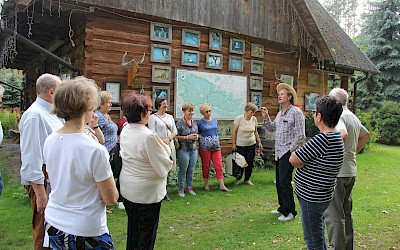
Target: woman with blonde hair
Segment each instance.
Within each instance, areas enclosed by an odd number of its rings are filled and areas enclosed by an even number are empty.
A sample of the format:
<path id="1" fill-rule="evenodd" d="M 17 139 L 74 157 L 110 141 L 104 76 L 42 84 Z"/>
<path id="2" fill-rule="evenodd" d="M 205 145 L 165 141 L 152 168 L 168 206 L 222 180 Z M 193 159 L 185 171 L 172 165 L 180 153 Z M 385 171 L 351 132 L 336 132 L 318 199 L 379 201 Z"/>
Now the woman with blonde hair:
<path id="1" fill-rule="evenodd" d="M 205 103 L 200 105 L 199 109 L 201 114 L 203 115 L 203 119 L 202 119 L 197 123 L 200 137 L 199 142 L 199 153 L 201 158 L 202 166 L 202 174 L 204 181 L 205 186 L 204 187 L 205 191 L 210 191 L 209 182 L 209 177 L 210 165 L 211 161 L 213 162 L 217 178 L 220 186 L 220 190 L 226 192 L 232 191 L 225 186 L 224 181 L 224 176 L 222 168 L 222 156 L 219 138 L 218 133 L 218 121 L 214 118 L 211 117 L 212 108 L 210 104 Z"/>
<path id="2" fill-rule="evenodd" d="M 178 180 L 178 194 L 182 199 L 185 195 L 184 188 L 185 180 L 188 193 L 191 195 L 196 195 L 192 187 L 194 171 L 197 162 L 198 152 L 196 142 L 198 139 L 198 130 L 197 123 L 193 119 L 194 111 L 194 107 L 195 107 L 193 103 L 186 103 L 182 105 L 183 118 L 177 121 L 176 125 L 177 129 L 177 137 L 180 143 L 180 147 L 177 151 L 177 159 L 179 167 Z"/>
<path id="3" fill-rule="evenodd" d="M 66 120 L 64 126 L 47 137 L 43 152 L 47 171 L 52 188 L 46 208 L 45 217 L 45 227 L 50 237 L 50 248 L 55 249 L 79 249 L 85 246 L 92 249 L 114 249 L 112 237 L 107 226 L 106 209 L 106 204 L 112 205 L 116 203 L 118 195 L 109 161 L 108 151 L 84 133 L 85 126 L 91 119 L 94 111 L 98 106 L 99 95 L 97 86 L 94 81 L 83 77 L 79 77 L 72 80 L 63 81 L 57 88 L 54 94 L 54 100 L 53 113 Z"/>
<path id="4" fill-rule="evenodd" d="M 244 183 L 248 185 L 253 186 L 253 184 L 250 179 L 251 175 L 252 175 L 253 163 L 255 156 L 255 151 L 257 147 L 262 151 L 263 147 L 257 130 L 258 122 L 254 115 L 257 109 L 256 105 L 250 102 L 244 107 L 244 114 L 238 116 L 234 119 L 232 135 L 232 150 L 237 152 L 243 156 L 246 160 L 248 167 L 239 169 L 241 170 L 235 181 L 235 185 L 239 184 L 244 171 L 245 174 Z"/>

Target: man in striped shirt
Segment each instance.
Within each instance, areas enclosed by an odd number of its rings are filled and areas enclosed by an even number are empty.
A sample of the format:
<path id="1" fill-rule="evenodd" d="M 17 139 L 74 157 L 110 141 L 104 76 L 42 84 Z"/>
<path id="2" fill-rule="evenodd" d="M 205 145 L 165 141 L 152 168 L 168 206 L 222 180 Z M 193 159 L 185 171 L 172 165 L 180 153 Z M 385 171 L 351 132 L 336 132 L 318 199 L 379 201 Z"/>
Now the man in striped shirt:
<path id="1" fill-rule="evenodd" d="M 279 208 L 270 212 L 274 214 L 282 214 L 277 220 L 284 221 L 288 221 L 294 219 L 297 214 L 295 207 L 292 184 L 291 184 L 294 167 L 289 162 L 290 153 L 303 144 L 305 137 L 305 120 L 302 111 L 294 105 L 297 101 L 297 94 L 293 87 L 285 83 L 281 83 L 277 85 L 278 98 L 278 102 L 281 106 L 282 110 L 278 112 L 274 121 L 272 122 L 269 116 L 267 108 L 263 107 L 261 108 L 261 112 L 264 119 L 264 126 L 271 132 L 276 131 L 275 146 L 276 174 L 276 187 L 278 196 Z"/>
<path id="2" fill-rule="evenodd" d="M 339 120 L 343 110 L 341 104 L 337 102 L 334 97 L 325 96 L 318 99 L 316 105 L 316 109 L 313 113 L 315 125 L 319 128 L 320 133 L 315 136 L 304 145 L 291 154 L 289 162 L 297 168 L 295 175 L 295 194 L 297 195 L 302 214 L 302 222 L 304 237 L 308 250 L 317 249 L 326 249 L 326 244 L 324 236 L 324 222 L 323 215 L 329 204 L 332 199 L 336 183 L 336 178 L 343 162 L 344 154 L 344 146 L 341 133 L 337 131 L 335 127 Z"/>

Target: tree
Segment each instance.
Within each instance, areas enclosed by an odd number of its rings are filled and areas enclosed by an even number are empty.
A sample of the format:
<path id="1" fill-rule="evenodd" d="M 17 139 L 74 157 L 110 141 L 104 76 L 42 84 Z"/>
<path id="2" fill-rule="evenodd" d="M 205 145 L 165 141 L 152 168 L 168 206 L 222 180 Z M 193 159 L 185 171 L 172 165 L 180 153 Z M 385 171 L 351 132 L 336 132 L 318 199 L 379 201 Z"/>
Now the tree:
<path id="1" fill-rule="evenodd" d="M 325 0 L 323 5 L 326 9 L 331 15 L 334 19 L 350 37 L 354 37 L 358 31 L 357 28 L 358 27 L 357 22 L 357 16 L 356 12 L 358 5 L 358 0 Z"/>
<path id="2" fill-rule="evenodd" d="M 387 100 L 398 101 L 400 98 L 400 29 L 400 0 L 381 0 L 379 1 L 369 2 L 371 11 L 363 15 L 365 20 L 362 27 L 362 35 L 366 38 L 361 42 L 367 49 L 365 53 L 381 72 L 379 75 L 369 77 L 366 86 L 369 91 L 374 91 L 377 85 L 382 85 L 384 95 Z"/>
<path id="3" fill-rule="evenodd" d="M 12 85 L 19 89 L 22 89 L 23 76 L 22 71 L 15 69 L 6 69 L 2 68 L 4 69 L 0 69 L 0 80 Z M 6 108 L 10 108 L 19 107 L 21 98 L 20 93 L 17 89 L 4 85 L 5 91 L 4 93 L 2 107 Z"/>

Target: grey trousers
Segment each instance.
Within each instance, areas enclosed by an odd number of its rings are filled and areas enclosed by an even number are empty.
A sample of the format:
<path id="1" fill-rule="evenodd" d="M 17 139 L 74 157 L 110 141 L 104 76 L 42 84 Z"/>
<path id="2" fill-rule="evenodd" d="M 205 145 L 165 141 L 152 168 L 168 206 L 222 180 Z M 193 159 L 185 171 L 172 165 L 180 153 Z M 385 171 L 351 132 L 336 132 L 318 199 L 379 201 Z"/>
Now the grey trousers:
<path id="1" fill-rule="evenodd" d="M 324 215 L 326 226 L 328 231 L 329 245 L 329 250 L 352 250 L 354 247 L 354 234 L 352 212 L 352 191 L 355 181 L 355 177 L 338 177 L 337 182 L 334 193 L 333 198 L 329 206 L 325 211 Z"/>

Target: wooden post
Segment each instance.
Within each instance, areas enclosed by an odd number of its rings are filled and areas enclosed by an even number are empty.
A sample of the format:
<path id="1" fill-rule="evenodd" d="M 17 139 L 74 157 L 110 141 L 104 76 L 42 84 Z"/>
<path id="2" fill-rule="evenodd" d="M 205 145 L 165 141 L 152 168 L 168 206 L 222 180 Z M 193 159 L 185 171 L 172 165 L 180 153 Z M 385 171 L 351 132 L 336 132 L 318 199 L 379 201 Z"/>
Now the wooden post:
<path id="1" fill-rule="evenodd" d="M 344 90 L 348 91 L 348 87 L 349 83 L 348 85 L 349 76 L 345 75 L 342 75 L 341 78 L 341 88 L 346 89 Z"/>

